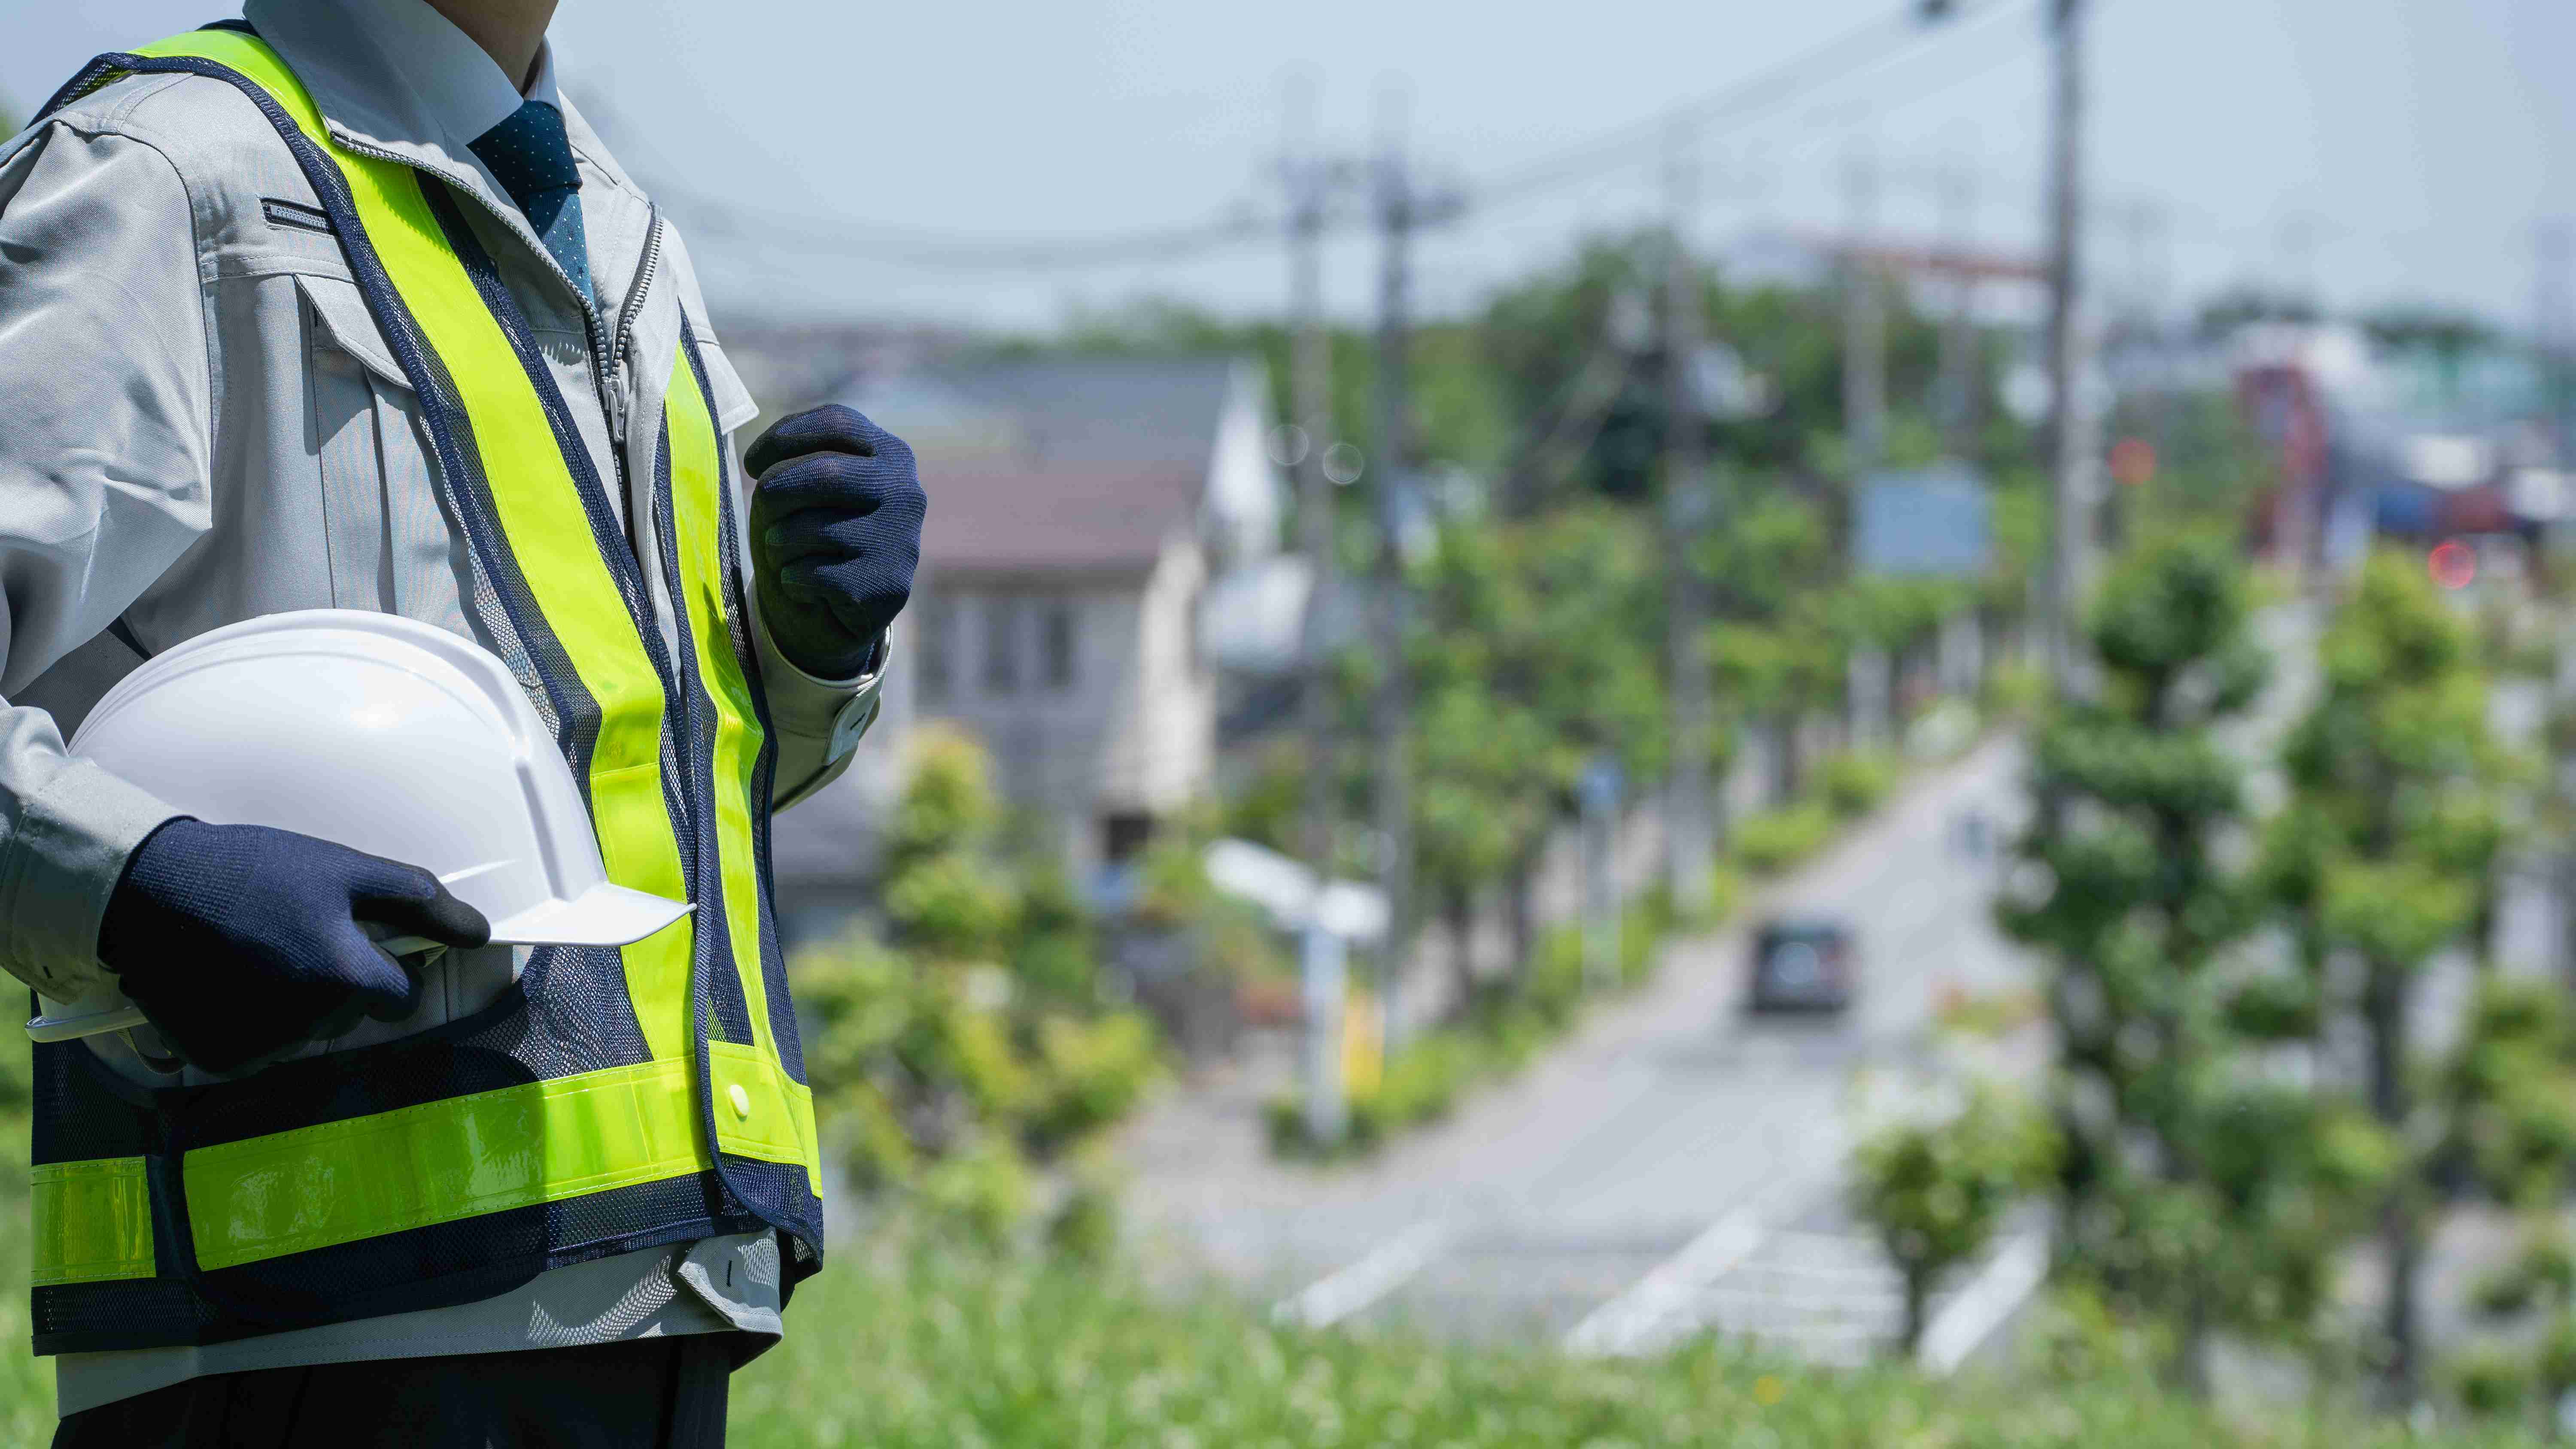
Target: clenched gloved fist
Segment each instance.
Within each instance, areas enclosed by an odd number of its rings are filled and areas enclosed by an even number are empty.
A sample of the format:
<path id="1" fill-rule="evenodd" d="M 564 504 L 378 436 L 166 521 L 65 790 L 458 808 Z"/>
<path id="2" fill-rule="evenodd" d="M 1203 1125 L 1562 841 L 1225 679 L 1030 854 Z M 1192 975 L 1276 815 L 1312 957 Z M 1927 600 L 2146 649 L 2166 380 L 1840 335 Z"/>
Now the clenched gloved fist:
<path id="1" fill-rule="evenodd" d="M 386 938 L 409 935 L 464 949 L 487 944 L 490 926 L 479 910 L 453 896 L 430 872 L 294 832 L 250 825 L 211 825 L 184 816 L 161 825 L 134 851 L 107 905 L 98 942 L 99 958 L 160 1033 L 191 1063 L 210 1072 L 224 1073 L 304 1041 L 338 1035 L 362 1016 L 397 1021 L 417 1008 L 421 983 L 361 927 L 375 924 Z"/>
<path id="2" fill-rule="evenodd" d="M 880 636 L 909 598 L 927 504 L 910 447 L 848 407 L 828 404 L 783 418 L 750 446 L 745 462 L 757 481 L 749 511 L 760 611 L 780 652 L 801 670 L 826 680 L 849 679 L 864 672 Z"/>

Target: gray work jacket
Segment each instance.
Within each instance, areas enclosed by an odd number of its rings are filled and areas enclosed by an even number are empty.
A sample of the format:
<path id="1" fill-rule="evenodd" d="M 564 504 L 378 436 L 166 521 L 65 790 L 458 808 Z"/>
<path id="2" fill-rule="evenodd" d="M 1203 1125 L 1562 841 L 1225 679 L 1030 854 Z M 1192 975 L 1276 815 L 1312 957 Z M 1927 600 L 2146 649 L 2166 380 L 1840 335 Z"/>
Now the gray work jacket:
<path id="1" fill-rule="evenodd" d="M 151 652 L 230 622 L 277 611 L 336 606 L 400 613 L 476 637 L 462 598 L 469 576 L 464 545 L 439 505 L 414 395 L 364 306 L 313 193 L 269 122 L 233 86 L 201 76 L 122 78 L 0 145 L 0 967 L 51 996 L 68 999 L 96 980 L 99 918 L 127 855 L 173 808 L 68 752 L 65 741 L 106 690 Z M 623 507 L 649 549 L 655 435 L 685 313 L 702 347 L 726 437 L 759 411 L 727 361 L 681 240 L 569 104 L 563 110 L 577 160 L 596 302 L 580 296 L 467 144 L 427 113 L 350 6 L 253 2 L 247 15 L 304 81 L 338 140 L 423 167 L 480 204 L 462 207 L 527 314 L 601 478 L 630 480 Z M 836 775 L 874 711 L 875 680 L 818 681 L 789 666 L 756 626 L 771 717 L 779 736 L 776 803 L 791 803 Z M 667 599 L 655 598 L 666 633 L 676 635 Z M 617 458 L 612 420 L 631 436 Z"/>

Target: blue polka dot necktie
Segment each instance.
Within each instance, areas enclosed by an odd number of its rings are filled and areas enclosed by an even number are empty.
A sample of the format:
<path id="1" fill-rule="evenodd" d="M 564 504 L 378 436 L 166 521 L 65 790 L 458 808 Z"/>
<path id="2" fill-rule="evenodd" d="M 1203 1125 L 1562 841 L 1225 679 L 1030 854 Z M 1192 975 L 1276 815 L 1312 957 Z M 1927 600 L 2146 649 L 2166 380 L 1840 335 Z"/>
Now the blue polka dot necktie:
<path id="1" fill-rule="evenodd" d="M 470 147 L 522 211 L 531 226 L 586 300 L 592 294 L 579 194 L 580 180 L 561 114 L 553 104 L 529 100 L 512 115 L 470 143 Z"/>

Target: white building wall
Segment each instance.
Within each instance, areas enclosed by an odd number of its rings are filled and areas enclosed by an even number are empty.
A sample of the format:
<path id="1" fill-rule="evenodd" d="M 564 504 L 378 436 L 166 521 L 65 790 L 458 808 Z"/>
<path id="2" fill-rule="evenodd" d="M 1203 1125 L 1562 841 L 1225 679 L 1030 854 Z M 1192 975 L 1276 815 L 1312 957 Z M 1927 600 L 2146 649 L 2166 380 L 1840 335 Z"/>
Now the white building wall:
<path id="1" fill-rule="evenodd" d="M 1160 816 L 1185 806 L 1209 789 L 1213 769 L 1217 702 L 1215 679 L 1197 649 L 1197 604 L 1206 582 L 1206 555 L 1195 541 L 1176 539 L 1168 545 L 1140 600 L 1138 692 L 1129 711 L 1125 756 L 1111 773 L 1126 786 L 1134 807 Z"/>
<path id="2" fill-rule="evenodd" d="M 1285 510 L 1285 481 L 1269 453 L 1270 412 L 1260 368 L 1246 363 L 1235 368 L 1212 448 L 1206 503 L 1210 536 L 1217 549 L 1216 570 L 1230 569 L 1261 560 L 1278 551 Z"/>
<path id="3" fill-rule="evenodd" d="M 953 721 L 978 737 L 992 754 L 999 787 L 1012 802 L 1057 816 L 1077 869 L 1100 859 L 1106 817 L 1122 814 L 1168 815 L 1207 791 L 1214 763 L 1215 677 L 1195 656 L 1194 608 L 1205 581 L 1205 550 L 1186 534 L 1176 536 L 1151 574 L 1130 580 L 948 575 L 918 596 L 906 615 L 915 621 L 895 667 L 910 675 L 904 723 Z M 1070 680 L 1051 683 L 1046 670 L 1045 615 L 1057 606 L 1070 610 L 1074 648 Z M 946 616 L 947 682 L 944 691 L 926 688 L 923 643 L 941 613 Z M 1016 684 L 997 686 L 990 667 L 1000 627 L 1016 657 Z M 870 740 L 868 748 L 884 752 L 889 796 L 900 768 L 899 729 Z"/>

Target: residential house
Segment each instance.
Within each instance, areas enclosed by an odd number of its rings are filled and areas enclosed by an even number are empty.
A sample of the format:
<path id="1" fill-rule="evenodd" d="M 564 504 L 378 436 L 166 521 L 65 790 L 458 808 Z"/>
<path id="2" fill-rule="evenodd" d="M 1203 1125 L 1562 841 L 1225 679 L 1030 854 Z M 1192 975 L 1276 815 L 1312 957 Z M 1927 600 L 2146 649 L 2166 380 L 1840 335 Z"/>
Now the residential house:
<path id="1" fill-rule="evenodd" d="M 1214 765 L 1218 685 L 1200 641 L 1201 600 L 1217 577 L 1260 565 L 1276 553 L 1285 493 L 1267 447 L 1271 423 L 1264 372 L 1250 360 L 1068 358 L 915 368 L 853 384 L 844 399 L 914 445 L 930 505 L 915 596 L 897 628 L 886 710 L 846 779 L 777 821 L 782 903 L 794 923 L 801 907 L 818 919 L 862 907 L 870 832 L 896 787 L 904 735 L 929 720 L 959 723 L 988 745 L 1006 797 L 1050 822 L 1079 877 L 1132 855 L 1165 820 L 1207 791 Z"/>

